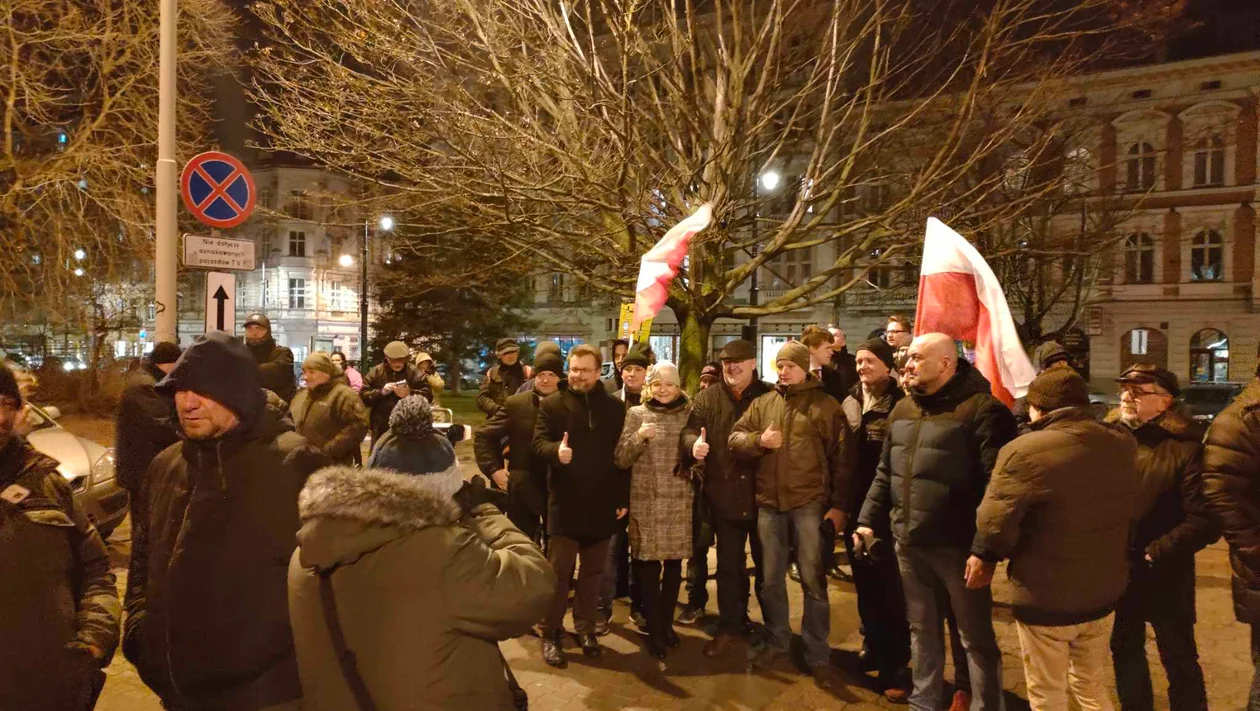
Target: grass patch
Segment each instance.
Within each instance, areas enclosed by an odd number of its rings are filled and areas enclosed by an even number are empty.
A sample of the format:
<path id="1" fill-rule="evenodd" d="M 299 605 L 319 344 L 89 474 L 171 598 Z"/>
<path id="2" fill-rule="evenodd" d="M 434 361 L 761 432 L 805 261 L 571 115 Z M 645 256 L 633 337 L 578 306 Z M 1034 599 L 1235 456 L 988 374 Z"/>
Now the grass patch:
<path id="1" fill-rule="evenodd" d="M 485 423 L 485 415 L 476 406 L 477 393 L 473 391 L 465 391 L 456 396 L 448 392 L 441 393 L 442 406 L 453 411 L 455 421 L 462 424 L 468 424 L 475 427 Z"/>

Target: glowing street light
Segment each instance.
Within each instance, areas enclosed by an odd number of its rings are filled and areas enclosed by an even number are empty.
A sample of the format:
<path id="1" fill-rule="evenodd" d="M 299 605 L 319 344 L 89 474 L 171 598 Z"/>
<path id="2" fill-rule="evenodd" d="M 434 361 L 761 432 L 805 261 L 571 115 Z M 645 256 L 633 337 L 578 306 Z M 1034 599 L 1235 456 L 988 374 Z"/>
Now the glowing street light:
<path id="1" fill-rule="evenodd" d="M 767 171 L 761 175 L 760 181 L 763 187 L 768 191 L 772 191 L 776 190 L 780 183 L 781 179 L 780 175 L 774 171 Z"/>
<path id="2" fill-rule="evenodd" d="M 82 261 L 86 256 L 86 252 L 81 248 L 74 250 L 73 256 L 77 260 Z"/>
<path id="3" fill-rule="evenodd" d="M 387 231 L 392 230 L 395 224 L 394 219 L 390 215 L 386 215 L 381 217 L 379 221 L 379 225 L 381 229 Z"/>
<path id="4" fill-rule="evenodd" d="M 82 277 L 85 273 L 83 269 L 81 268 L 78 268 L 74 269 L 73 274 L 77 277 Z"/>
<path id="5" fill-rule="evenodd" d="M 360 265 L 360 339 L 359 343 L 360 355 L 360 368 L 361 372 L 367 372 L 370 364 L 370 354 L 368 348 L 368 287 L 369 241 L 370 220 L 365 220 Z M 379 231 L 391 231 L 395 225 L 394 219 L 388 215 L 383 215 L 378 220 Z M 348 255 L 342 255 L 340 264 L 347 266 Z"/>
<path id="6" fill-rule="evenodd" d="M 347 254 L 342 254 L 339 258 L 339 262 L 340 266 L 344 268 L 348 268 L 354 265 L 354 259 L 351 255 Z"/>

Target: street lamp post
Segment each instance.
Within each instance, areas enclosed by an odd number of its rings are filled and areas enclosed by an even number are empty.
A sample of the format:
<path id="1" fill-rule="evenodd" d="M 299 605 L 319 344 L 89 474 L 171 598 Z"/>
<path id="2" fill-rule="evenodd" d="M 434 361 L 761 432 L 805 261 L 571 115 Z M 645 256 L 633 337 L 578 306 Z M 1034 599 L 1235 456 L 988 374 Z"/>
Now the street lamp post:
<path id="1" fill-rule="evenodd" d="M 156 330 L 155 341 L 177 341 L 177 290 L 176 285 L 177 263 L 177 173 L 175 160 L 176 146 L 176 68 L 177 46 L 176 28 L 177 0 L 159 0 L 159 65 L 158 158 L 156 166 L 155 280 Z"/>
<path id="2" fill-rule="evenodd" d="M 365 221 L 360 264 L 360 371 L 366 375 L 370 366 L 370 353 L 368 345 L 368 280 L 369 242 L 371 219 Z M 391 230 L 394 225 L 393 218 L 387 215 L 381 217 L 378 222 L 380 230 L 387 231 Z"/>
<path id="3" fill-rule="evenodd" d="M 759 220 L 761 189 L 763 185 L 768 192 L 774 192 L 780 181 L 780 175 L 774 171 L 768 171 L 759 176 L 754 176 L 753 196 L 754 200 L 754 209 L 752 231 L 753 237 L 750 258 L 755 259 L 761 250 L 759 240 Z M 759 291 L 758 278 L 759 268 L 754 268 L 751 277 L 750 285 L 749 306 L 756 308 L 759 304 Z M 751 337 L 746 339 L 754 343 L 755 348 L 759 350 L 758 321 L 758 316 L 754 314 L 749 317 L 749 333 Z"/>

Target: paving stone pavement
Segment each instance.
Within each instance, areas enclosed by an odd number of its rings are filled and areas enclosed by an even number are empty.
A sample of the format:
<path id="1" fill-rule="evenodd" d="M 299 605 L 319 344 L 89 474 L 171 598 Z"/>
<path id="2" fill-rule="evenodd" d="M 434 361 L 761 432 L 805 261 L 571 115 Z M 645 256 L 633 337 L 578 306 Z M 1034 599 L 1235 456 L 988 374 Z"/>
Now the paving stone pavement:
<path id="1" fill-rule="evenodd" d="M 792 663 L 784 662 L 768 673 L 746 674 L 742 658 L 711 661 L 700 653 L 707 636 L 701 626 L 676 628 L 683 641 L 662 666 L 647 656 L 634 626 L 627 621 L 628 608 L 618 600 L 612 634 L 602 639 L 607 651 L 602 659 L 588 660 L 581 655 L 571 637 L 566 647 L 570 666 L 564 670 L 553 670 L 541 660 L 540 641 L 533 636 L 509 641 L 500 645 L 536 711 L 562 710 L 715 709 L 720 711 L 896 708 L 873 690 L 872 680 L 857 671 L 856 652 L 861 642 L 852 585 L 830 580 L 833 660 L 844 684 L 832 692 L 822 692 Z M 1197 636 L 1212 710 L 1245 709 L 1252 672 L 1248 629 L 1233 619 L 1227 548 L 1222 541 L 1198 554 Z M 1009 709 L 1027 708 L 1017 634 L 1009 606 L 1010 588 L 1001 565 L 995 579 L 995 624 L 1003 654 L 1003 679 Z M 161 711 L 160 705 L 119 652 L 107 672 L 108 679 L 97 707 L 98 711 Z M 111 549 L 121 592 L 124 588 L 131 527 L 125 522 L 112 536 Z M 1146 651 L 1151 662 L 1158 709 L 1167 709 L 1166 682 L 1150 632 Z M 788 582 L 793 628 L 798 629 L 803 597 L 799 585 Z M 715 587 L 711 581 L 708 615 L 716 615 Z M 471 461 L 470 447 L 460 445 L 461 461 Z M 750 615 L 761 620 L 754 598 Z M 945 676 L 952 678 L 952 663 Z"/>

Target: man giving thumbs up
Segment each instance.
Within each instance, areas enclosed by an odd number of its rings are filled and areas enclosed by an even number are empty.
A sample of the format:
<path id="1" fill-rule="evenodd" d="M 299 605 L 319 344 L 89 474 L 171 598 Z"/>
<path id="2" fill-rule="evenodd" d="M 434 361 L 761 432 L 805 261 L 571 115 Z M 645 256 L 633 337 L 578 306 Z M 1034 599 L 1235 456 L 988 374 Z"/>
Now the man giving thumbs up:
<path id="1" fill-rule="evenodd" d="M 594 633 L 598 609 L 600 581 L 606 565 L 609 541 L 616 530 L 619 511 L 629 507 L 629 477 L 614 466 L 613 454 L 624 423 L 625 411 L 623 403 L 611 396 L 599 381 L 601 353 L 590 345 L 579 345 L 569 352 L 568 386 L 543 399 L 539 404 L 533 443 L 534 456 L 548 464 L 548 558 L 560 581 L 552 607 L 544 621 L 543 657 L 550 666 L 566 667 L 561 641 L 570 583 L 579 556 L 581 562 L 573 608 L 574 628 L 585 656 L 600 656 L 603 651 Z"/>

